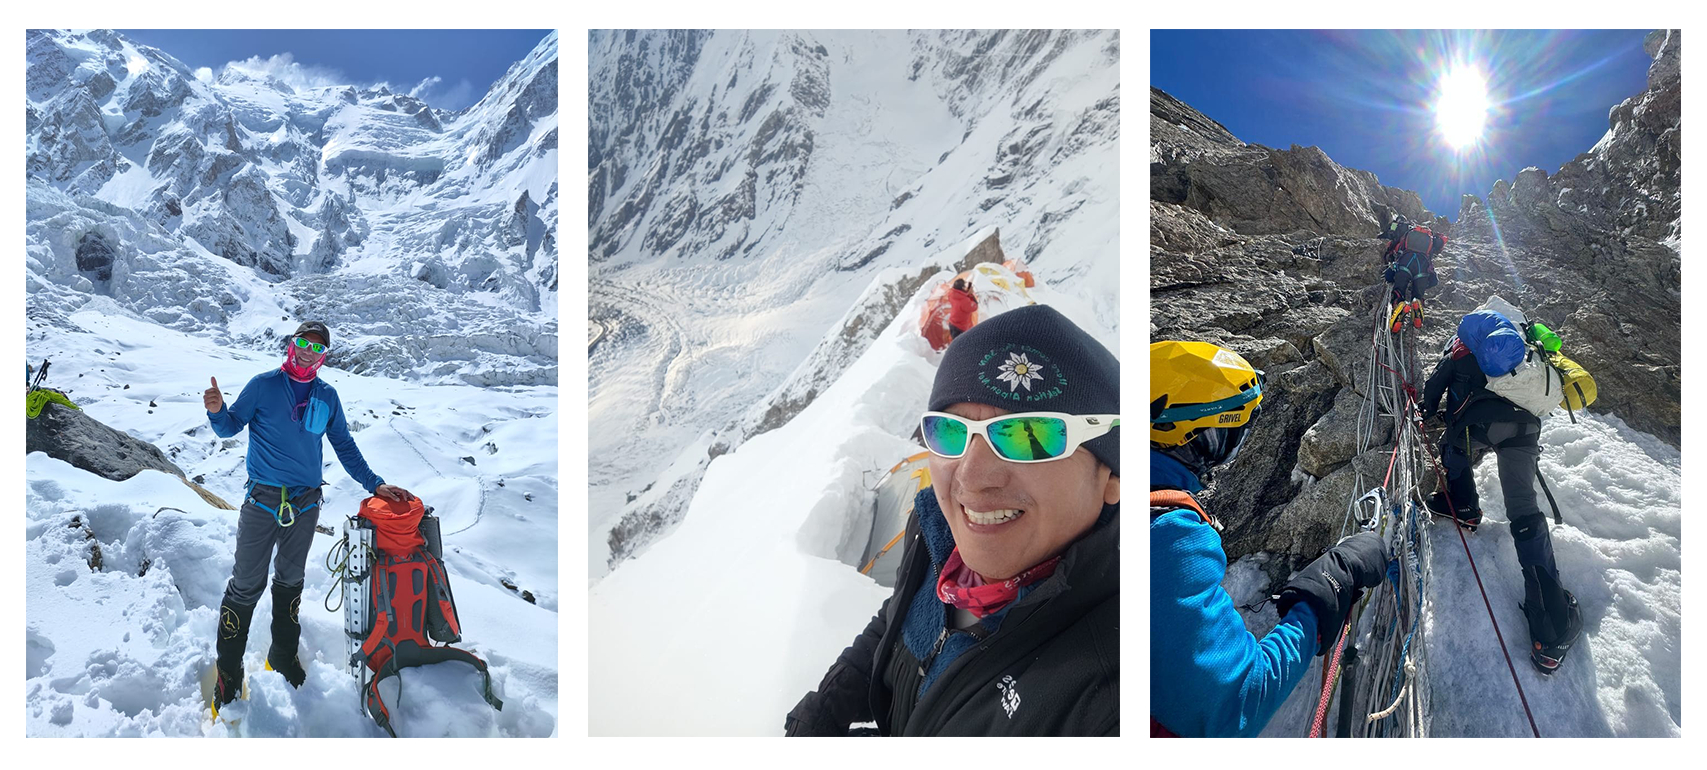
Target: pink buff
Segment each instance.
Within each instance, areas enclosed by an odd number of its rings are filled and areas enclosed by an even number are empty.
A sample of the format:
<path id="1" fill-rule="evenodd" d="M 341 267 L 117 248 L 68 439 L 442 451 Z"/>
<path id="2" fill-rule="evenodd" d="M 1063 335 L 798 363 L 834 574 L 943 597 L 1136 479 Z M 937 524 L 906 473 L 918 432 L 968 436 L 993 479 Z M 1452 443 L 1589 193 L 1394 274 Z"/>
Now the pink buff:
<path id="1" fill-rule="evenodd" d="M 287 354 L 281 369 L 292 379 L 299 382 L 308 382 L 314 380 L 318 371 L 325 359 L 324 353 L 318 357 L 314 364 L 307 367 L 303 367 L 296 364 L 293 356 Z"/>

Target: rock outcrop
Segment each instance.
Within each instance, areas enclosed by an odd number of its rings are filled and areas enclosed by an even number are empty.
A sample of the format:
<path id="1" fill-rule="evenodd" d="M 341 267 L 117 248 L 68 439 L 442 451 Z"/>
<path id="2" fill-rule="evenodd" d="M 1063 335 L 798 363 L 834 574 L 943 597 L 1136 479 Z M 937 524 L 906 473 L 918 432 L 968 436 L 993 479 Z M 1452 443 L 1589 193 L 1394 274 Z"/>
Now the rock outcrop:
<path id="1" fill-rule="evenodd" d="M 127 480 L 144 470 L 153 469 L 184 478 L 185 474 L 158 448 L 152 444 L 107 426 L 85 412 L 49 403 L 37 418 L 26 421 L 26 453 L 41 451 L 78 468 L 115 481 Z"/>
<path id="2" fill-rule="evenodd" d="M 1386 303 L 1377 233 L 1394 212 L 1449 232 L 1452 241 L 1436 263 L 1442 284 L 1430 292 L 1420 350 L 1439 350 L 1450 337 L 1457 318 L 1497 292 L 1561 333 L 1570 355 L 1595 374 L 1601 393 L 1594 407 L 1677 446 L 1680 441 L 1680 33 L 1660 30 L 1646 41 L 1652 63 L 1647 90 L 1611 109 L 1609 132 L 1599 143 L 1552 175 L 1531 167 L 1495 184 L 1486 201 L 1466 195 L 1455 223 L 1426 211 L 1415 193 L 1381 185 L 1371 173 L 1341 167 L 1316 148 L 1272 149 L 1242 142 L 1218 123 L 1157 89 L 1151 93 L 1151 338 L 1208 340 L 1237 351 L 1267 373 L 1262 419 L 1236 463 L 1217 473 L 1204 497 L 1225 525 L 1224 542 L 1230 560 L 1262 550 L 1274 554 L 1265 567 L 1279 580 L 1335 540 L 1358 477 L 1379 479 L 1387 460 L 1377 452 L 1357 453 L 1356 424 L 1363 397 L 1375 316 Z"/>

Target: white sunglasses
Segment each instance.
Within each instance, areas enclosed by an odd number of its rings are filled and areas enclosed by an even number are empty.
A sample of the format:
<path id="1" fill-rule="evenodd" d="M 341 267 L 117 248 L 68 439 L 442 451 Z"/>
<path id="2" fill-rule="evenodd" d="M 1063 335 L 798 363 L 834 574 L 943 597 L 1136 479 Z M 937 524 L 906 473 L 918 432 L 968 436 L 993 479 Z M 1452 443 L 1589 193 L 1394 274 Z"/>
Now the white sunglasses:
<path id="1" fill-rule="evenodd" d="M 969 449 L 971 436 L 983 436 L 996 455 L 1009 462 L 1022 463 L 1048 462 L 1071 456 L 1081 444 L 1104 435 L 1119 425 L 1119 415 L 1076 415 L 1054 412 L 1031 412 L 1008 414 L 985 420 L 972 420 L 944 412 L 926 412 L 921 419 L 921 432 L 928 450 L 937 455 L 949 459 L 960 458 Z"/>

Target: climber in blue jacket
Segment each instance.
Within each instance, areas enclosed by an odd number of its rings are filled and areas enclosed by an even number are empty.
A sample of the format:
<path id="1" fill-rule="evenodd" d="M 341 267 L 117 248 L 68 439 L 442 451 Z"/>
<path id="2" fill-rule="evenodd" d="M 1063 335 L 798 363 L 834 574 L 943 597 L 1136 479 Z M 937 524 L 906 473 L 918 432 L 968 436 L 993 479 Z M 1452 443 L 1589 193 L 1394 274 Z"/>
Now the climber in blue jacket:
<path id="1" fill-rule="evenodd" d="M 346 472 L 368 492 L 397 502 L 414 499 L 406 489 L 387 484 L 370 469 L 352 437 L 337 390 L 317 377 L 332 340 L 326 324 L 309 320 L 287 339 L 284 363 L 252 378 L 229 409 L 215 379 L 204 393 L 204 404 L 212 430 L 221 438 L 233 437 L 247 427 L 251 435 L 245 464 L 248 475 L 247 495 L 240 511 L 233 573 L 221 602 L 213 709 L 240 696 L 244 674 L 242 663 L 253 612 L 266 584 L 271 561 L 273 606 L 272 635 L 266 665 L 298 688 L 307 676 L 297 654 L 301 631 L 299 612 L 306 561 L 320 511 L 324 441 L 329 440 Z"/>
<path id="2" fill-rule="evenodd" d="M 1232 462 L 1246 439 L 1262 402 L 1262 375 L 1238 354 L 1208 343 L 1165 341 L 1151 345 L 1151 737 L 1241 737 L 1258 735 L 1309 668 L 1311 658 L 1333 648 L 1346 618 L 1362 589 L 1380 584 L 1388 561 L 1383 542 L 1375 533 L 1361 533 L 1341 541 L 1294 577 L 1275 600 L 1281 622 L 1261 640 L 1249 633 L 1231 598 L 1221 586 L 1227 567 L 1217 523 L 1195 499 L 1212 469 Z"/>

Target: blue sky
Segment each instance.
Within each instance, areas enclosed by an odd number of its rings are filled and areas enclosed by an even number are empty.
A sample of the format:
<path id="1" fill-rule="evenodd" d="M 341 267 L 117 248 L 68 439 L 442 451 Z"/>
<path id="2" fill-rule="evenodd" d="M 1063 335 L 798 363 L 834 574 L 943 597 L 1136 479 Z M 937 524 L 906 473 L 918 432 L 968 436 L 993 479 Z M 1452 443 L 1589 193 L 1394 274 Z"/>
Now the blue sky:
<path id="1" fill-rule="evenodd" d="M 1456 220 L 1463 192 L 1485 197 L 1496 179 L 1512 180 L 1520 169 L 1535 165 L 1551 174 L 1596 143 L 1607 130 L 1609 109 L 1644 90 L 1650 58 L 1641 49 L 1646 30 L 1597 31 L 1155 30 L 1151 34 L 1151 83 L 1214 119 L 1243 141 L 1284 149 L 1293 144 L 1319 146 L 1340 165 L 1374 172 L 1383 184 L 1418 191 L 1429 210 Z M 1455 149 L 1444 140 L 1435 120 L 1441 75 L 1455 63 L 1469 63 L 1484 75 L 1492 104 L 1481 139 L 1469 148 Z"/>
<path id="2" fill-rule="evenodd" d="M 123 30 L 118 31 L 135 42 L 156 47 L 193 68 L 208 68 L 215 75 L 230 62 L 246 62 L 246 68 L 266 70 L 293 84 L 332 84 L 366 86 L 385 82 L 394 92 L 414 94 L 436 108 L 456 111 L 476 103 L 508 67 L 526 56 L 550 31 L 547 30 Z"/>

